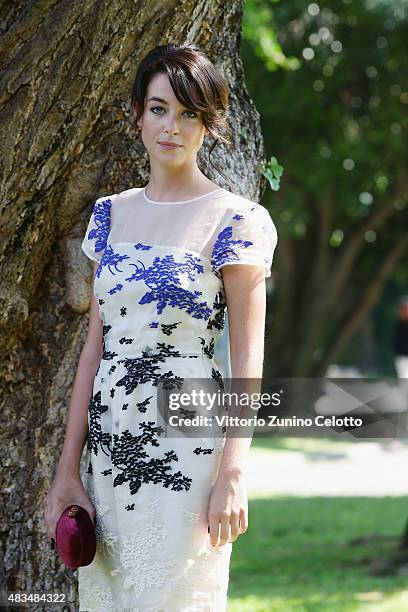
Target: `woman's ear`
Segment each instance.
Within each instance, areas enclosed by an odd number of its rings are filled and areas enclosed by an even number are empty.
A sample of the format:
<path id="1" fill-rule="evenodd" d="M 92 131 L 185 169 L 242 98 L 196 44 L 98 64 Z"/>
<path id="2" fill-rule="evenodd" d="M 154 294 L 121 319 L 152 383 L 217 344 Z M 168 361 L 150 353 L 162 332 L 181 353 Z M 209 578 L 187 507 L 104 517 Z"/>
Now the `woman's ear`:
<path id="1" fill-rule="evenodd" d="M 132 103 L 131 106 L 131 110 L 135 119 L 136 119 L 138 112 L 138 107 L 137 103 Z M 137 125 L 140 129 L 142 126 L 142 119 L 140 116 L 137 122 Z"/>

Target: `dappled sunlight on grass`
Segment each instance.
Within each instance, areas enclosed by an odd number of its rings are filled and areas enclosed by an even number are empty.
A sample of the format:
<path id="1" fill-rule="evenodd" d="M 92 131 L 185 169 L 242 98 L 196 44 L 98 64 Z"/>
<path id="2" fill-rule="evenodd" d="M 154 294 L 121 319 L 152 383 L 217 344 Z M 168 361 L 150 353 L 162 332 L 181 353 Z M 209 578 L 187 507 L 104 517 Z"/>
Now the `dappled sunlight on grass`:
<path id="1" fill-rule="evenodd" d="M 265 469 L 266 491 L 249 490 L 249 528 L 233 546 L 227 612 L 282 612 L 301 611 L 314 612 L 325 611 L 336 612 L 353 611 L 399 612 L 408 608 L 407 577 L 402 575 L 382 577 L 368 575 L 369 562 L 374 559 L 388 557 L 396 548 L 408 514 L 408 496 L 303 496 L 275 494 L 271 491 L 273 476 Z M 255 464 L 267 454 L 285 453 L 298 451 L 321 452 L 320 440 L 296 439 L 296 450 L 289 451 L 292 441 L 280 439 L 264 439 L 259 446 L 255 439 L 250 451 L 251 461 L 256 457 Z M 325 440 L 324 452 L 345 453 L 348 447 Z M 373 535 L 354 544 L 350 541 L 365 535 Z"/>
<path id="2" fill-rule="evenodd" d="M 252 442 L 247 469 L 249 494 L 260 499 L 278 494 L 300 496 L 362 496 L 377 497 L 385 495 L 408 495 L 408 481 L 400 477 L 401 465 L 408 464 L 408 445 L 401 440 L 360 440 L 340 441 L 323 438 L 255 438 Z"/>

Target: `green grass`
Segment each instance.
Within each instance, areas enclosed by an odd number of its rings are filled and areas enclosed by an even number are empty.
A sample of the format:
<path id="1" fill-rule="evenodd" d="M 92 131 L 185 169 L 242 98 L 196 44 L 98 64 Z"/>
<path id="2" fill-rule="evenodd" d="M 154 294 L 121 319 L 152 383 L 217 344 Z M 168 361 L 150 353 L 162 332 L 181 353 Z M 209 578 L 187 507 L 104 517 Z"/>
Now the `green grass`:
<path id="1" fill-rule="evenodd" d="M 376 577 L 368 575 L 367 564 L 360 562 L 364 558 L 386 557 L 396 546 L 408 515 L 408 497 L 293 497 L 263 496 L 256 493 L 249 501 L 249 528 L 233 546 L 231 561 L 227 612 L 322 612 L 366 611 L 384 612 L 408 610 L 408 576 Z M 251 453 L 285 450 L 312 452 L 319 450 L 330 452 L 330 441 L 297 439 L 296 442 L 270 439 L 253 440 Z M 372 533 L 381 536 L 363 544 L 353 546 L 348 543 L 351 539 Z M 334 450 L 341 452 L 342 446 L 334 444 Z"/>

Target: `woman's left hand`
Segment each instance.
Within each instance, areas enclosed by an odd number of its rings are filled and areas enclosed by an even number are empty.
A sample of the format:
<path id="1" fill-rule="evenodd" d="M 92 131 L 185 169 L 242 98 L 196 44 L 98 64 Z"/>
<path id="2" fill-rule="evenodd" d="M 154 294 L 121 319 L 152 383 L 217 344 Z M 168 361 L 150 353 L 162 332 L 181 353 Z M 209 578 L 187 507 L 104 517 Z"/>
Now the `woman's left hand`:
<path id="1" fill-rule="evenodd" d="M 243 472 L 232 475 L 219 474 L 216 481 L 210 496 L 208 511 L 208 519 L 210 539 L 211 546 L 223 546 L 229 541 L 233 543 L 237 540 L 238 536 L 245 532 L 248 527 L 248 503 L 246 483 Z"/>

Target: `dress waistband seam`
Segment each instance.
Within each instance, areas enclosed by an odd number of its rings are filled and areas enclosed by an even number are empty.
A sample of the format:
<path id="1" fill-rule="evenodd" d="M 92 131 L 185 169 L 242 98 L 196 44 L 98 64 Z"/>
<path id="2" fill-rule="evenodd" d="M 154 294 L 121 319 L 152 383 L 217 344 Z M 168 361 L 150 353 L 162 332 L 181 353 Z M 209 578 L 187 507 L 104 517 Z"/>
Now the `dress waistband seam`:
<path id="1" fill-rule="evenodd" d="M 141 353 L 132 354 L 126 355 L 120 355 L 112 356 L 112 358 L 106 357 L 109 355 L 109 351 L 105 351 L 107 352 L 102 355 L 101 361 L 123 361 L 127 359 L 138 359 L 136 358 L 145 359 L 151 357 L 162 357 L 166 359 L 173 358 L 194 357 L 202 357 L 205 355 L 203 350 L 200 352 L 185 352 L 177 354 L 168 354 L 162 353 L 158 351 L 150 351 L 145 354 Z"/>

